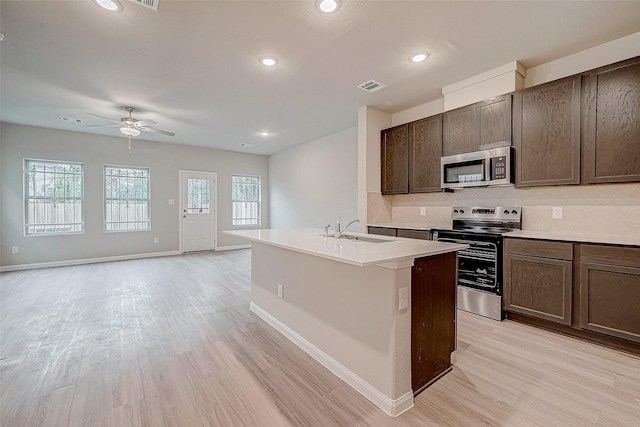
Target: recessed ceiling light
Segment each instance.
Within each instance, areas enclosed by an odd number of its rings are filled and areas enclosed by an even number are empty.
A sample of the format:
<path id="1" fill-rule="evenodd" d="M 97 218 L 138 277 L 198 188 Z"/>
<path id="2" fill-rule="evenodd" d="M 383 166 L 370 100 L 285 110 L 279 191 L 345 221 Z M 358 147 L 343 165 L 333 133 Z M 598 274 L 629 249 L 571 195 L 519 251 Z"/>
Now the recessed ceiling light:
<path id="1" fill-rule="evenodd" d="M 420 52 L 412 54 L 409 58 L 410 62 L 418 63 L 423 61 L 427 59 L 430 55 L 428 52 Z"/>
<path id="2" fill-rule="evenodd" d="M 321 11 L 326 13 L 330 13 L 335 11 L 338 10 L 341 4 L 341 0 L 317 0 L 316 3 L 316 7 Z"/>
<path id="3" fill-rule="evenodd" d="M 94 0 L 98 5 L 107 10 L 113 12 L 118 12 L 122 10 L 122 6 L 119 2 L 118 0 Z"/>
<path id="4" fill-rule="evenodd" d="M 277 58 L 270 56 L 264 56 L 260 58 L 259 62 L 263 65 L 269 67 L 275 66 L 278 62 Z"/>
<path id="5" fill-rule="evenodd" d="M 266 131 L 261 131 L 260 134 L 262 136 L 269 136 L 270 134 L 270 132 Z"/>

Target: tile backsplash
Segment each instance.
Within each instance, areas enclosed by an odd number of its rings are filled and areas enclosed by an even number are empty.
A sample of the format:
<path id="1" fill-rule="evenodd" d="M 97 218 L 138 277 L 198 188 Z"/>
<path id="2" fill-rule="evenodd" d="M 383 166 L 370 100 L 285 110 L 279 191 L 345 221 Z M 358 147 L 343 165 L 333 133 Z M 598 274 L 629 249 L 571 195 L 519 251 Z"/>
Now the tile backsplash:
<path id="1" fill-rule="evenodd" d="M 523 229 L 533 231 L 588 232 L 623 234 L 630 231 L 637 232 L 640 228 L 640 184 L 627 184 L 575 186 L 549 187 L 529 189 L 516 189 L 512 187 L 481 188 L 457 190 L 453 193 L 437 193 L 385 196 L 375 193 L 368 193 L 368 223 L 391 222 L 395 224 L 425 225 L 436 228 L 450 226 L 451 206 L 478 206 L 482 207 L 503 206 L 523 206 Z M 562 207 L 562 219 L 552 219 L 553 207 Z M 425 207 L 425 215 L 420 215 L 421 207 Z"/>

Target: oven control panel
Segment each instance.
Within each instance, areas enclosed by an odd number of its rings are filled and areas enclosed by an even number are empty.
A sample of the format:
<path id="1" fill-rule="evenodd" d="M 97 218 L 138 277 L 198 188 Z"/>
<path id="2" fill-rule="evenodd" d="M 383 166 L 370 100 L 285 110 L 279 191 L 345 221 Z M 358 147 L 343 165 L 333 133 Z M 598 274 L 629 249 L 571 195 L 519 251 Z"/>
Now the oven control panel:
<path id="1" fill-rule="evenodd" d="M 521 207 L 497 207 L 493 208 L 477 207 L 454 207 L 452 210 L 452 219 L 457 220 L 502 220 L 510 222 L 520 221 L 521 217 L 522 209 Z"/>
<path id="2" fill-rule="evenodd" d="M 507 160 L 506 156 L 501 156 L 499 157 L 494 157 L 490 159 L 491 176 L 491 180 L 498 180 L 507 178 Z"/>
<path id="3" fill-rule="evenodd" d="M 491 208 L 492 209 L 486 208 L 472 208 L 471 214 L 475 214 L 494 215 L 495 213 L 495 209 Z"/>

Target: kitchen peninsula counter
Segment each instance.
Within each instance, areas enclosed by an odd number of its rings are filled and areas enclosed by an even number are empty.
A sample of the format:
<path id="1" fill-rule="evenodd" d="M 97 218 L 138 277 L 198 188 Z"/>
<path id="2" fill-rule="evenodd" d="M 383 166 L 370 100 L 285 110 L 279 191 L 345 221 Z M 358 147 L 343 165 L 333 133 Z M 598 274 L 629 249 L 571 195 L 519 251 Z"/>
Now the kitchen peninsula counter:
<path id="1" fill-rule="evenodd" d="M 397 416 L 413 406 L 413 397 L 451 369 L 450 355 L 455 349 L 455 308 L 457 253 L 464 245 L 354 233 L 349 233 L 347 238 L 324 237 L 322 229 L 263 229 L 224 232 L 251 241 L 251 310 L 347 383 L 390 415 Z"/>

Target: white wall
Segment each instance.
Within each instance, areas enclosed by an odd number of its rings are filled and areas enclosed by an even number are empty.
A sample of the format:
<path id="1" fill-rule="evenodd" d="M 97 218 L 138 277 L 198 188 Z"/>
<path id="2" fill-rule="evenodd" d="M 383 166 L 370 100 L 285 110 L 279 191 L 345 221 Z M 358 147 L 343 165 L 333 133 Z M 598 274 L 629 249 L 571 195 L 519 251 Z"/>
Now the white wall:
<path id="1" fill-rule="evenodd" d="M 386 205 L 380 193 L 381 183 L 381 149 L 380 130 L 391 127 L 392 121 L 392 115 L 370 107 L 366 106 L 360 108 L 358 112 L 358 217 L 360 221 L 359 231 L 366 232 L 366 224 L 371 221 L 369 213 L 369 206 L 374 203 L 389 207 L 389 223 L 390 221 L 390 205 Z"/>
<path id="2" fill-rule="evenodd" d="M 244 245 L 245 241 L 223 234 L 222 230 L 231 229 L 231 175 L 236 174 L 261 175 L 263 188 L 262 227 L 269 227 L 269 195 L 268 158 L 264 156 L 230 152 L 186 145 L 133 140 L 133 154 L 129 157 L 126 139 L 115 137 L 2 123 L 0 130 L 0 165 L 1 209 L 0 266 L 48 263 L 75 260 L 179 251 L 179 169 L 216 172 L 218 188 L 217 231 L 218 247 Z M 24 158 L 83 162 L 85 183 L 84 202 L 85 233 L 72 235 L 25 236 L 23 230 L 23 162 Z M 151 180 L 151 231 L 108 233 L 103 232 L 103 168 L 104 164 L 149 167 Z M 11 246 L 19 246 L 19 254 L 11 254 Z M 154 236 L 159 238 L 159 244 L 152 243 Z M 169 199 L 175 199 L 175 205 L 168 205 Z"/>
<path id="3" fill-rule="evenodd" d="M 557 60 L 528 69 L 526 74 L 525 83 L 525 87 L 530 87 L 579 73 L 591 70 L 640 55 L 640 32 L 621 38 L 577 53 Z"/>
<path id="4" fill-rule="evenodd" d="M 251 261 L 252 274 L 251 299 L 252 309 L 312 356 L 393 417 L 413 405 L 411 385 L 411 326 L 409 309 L 398 310 L 398 295 L 401 288 L 411 286 L 411 267 L 405 263 L 389 268 L 376 265 L 361 267 L 254 242 Z M 284 284 L 283 299 L 277 296 L 277 284 Z M 281 263 L 288 268 L 273 268 Z"/>
<path id="5" fill-rule="evenodd" d="M 357 126 L 281 152 L 269 157 L 269 186 L 271 213 L 271 228 L 293 228 L 306 227 L 321 228 L 329 223 L 333 229 L 337 217 L 341 216 L 343 225 L 357 217 Z"/>

